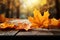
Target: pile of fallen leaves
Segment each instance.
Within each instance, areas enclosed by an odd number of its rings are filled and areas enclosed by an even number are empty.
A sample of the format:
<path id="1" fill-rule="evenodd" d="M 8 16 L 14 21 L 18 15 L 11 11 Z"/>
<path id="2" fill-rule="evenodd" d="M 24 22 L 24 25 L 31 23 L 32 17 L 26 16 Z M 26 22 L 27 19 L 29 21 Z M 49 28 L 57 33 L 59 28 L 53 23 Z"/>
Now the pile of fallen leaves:
<path id="1" fill-rule="evenodd" d="M 18 30 L 25 29 L 25 30 L 33 29 L 34 28 L 34 29 L 37 29 L 37 28 L 60 28 L 60 19 L 58 20 L 54 18 L 51 19 L 49 19 L 49 15 L 50 15 L 48 11 L 44 12 L 44 15 L 42 16 L 40 11 L 36 9 L 33 11 L 34 16 L 32 17 L 30 16 L 30 17 L 28 17 L 29 22 L 31 22 L 31 25 L 30 25 L 28 23 L 26 24 L 26 23 L 21 23 L 18 21 L 19 23 L 15 22 L 15 23 L 12 22 L 9 22 L 9 20 L 13 20 L 13 18 L 12 19 L 8 19 L 7 17 L 6 21 L 3 23 L 0 24 L 0 29 L 5 29 L 5 28 L 13 28 L 17 30 L 18 29 Z M 14 19 L 15 21 L 16 19 Z M 19 20 L 20 20 L 20 19 Z M 16 23 L 16 24 L 15 23 Z"/>
<path id="2" fill-rule="evenodd" d="M 44 15 L 42 16 L 40 11 L 36 9 L 33 11 L 34 17 L 30 17 L 32 16 L 28 17 L 28 19 L 31 23 L 32 24 L 31 27 L 34 28 L 59 28 L 60 26 L 60 19 L 58 20 L 54 18 L 50 19 L 49 20 L 49 15 L 50 15 L 48 11 L 44 12 Z"/>
<path id="3" fill-rule="evenodd" d="M 30 24 L 28 22 L 27 23 L 22 23 L 22 22 L 9 22 L 9 20 L 6 21 L 6 22 L 0 24 L 0 29 L 6 29 L 6 28 L 10 28 L 11 29 L 21 30 L 21 29 L 28 30 L 30 29 Z M 18 21 L 18 18 L 17 21 Z M 15 19 L 16 20 L 16 19 Z M 19 19 L 20 20 L 20 19 Z M 14 20 L 13 20 L 14 21 Z M 28 23 L 28 24 L 27 23 Z"/>

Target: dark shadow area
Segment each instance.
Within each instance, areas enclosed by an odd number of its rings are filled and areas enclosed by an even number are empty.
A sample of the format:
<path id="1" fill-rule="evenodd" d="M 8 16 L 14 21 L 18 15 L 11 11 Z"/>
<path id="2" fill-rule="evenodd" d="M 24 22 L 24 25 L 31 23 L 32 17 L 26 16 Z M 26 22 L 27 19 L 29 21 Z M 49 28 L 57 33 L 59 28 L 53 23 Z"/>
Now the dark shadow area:
<path id="1" fill-rule="evenodd" d="M 59 5 L 60 7 L 59 0 L 55 0 L 56 4 L 57 14 L 56 18 L 57 17 L 58 20 L 60 17 L 60 11 L 59 7 L 60 9 Z"/>

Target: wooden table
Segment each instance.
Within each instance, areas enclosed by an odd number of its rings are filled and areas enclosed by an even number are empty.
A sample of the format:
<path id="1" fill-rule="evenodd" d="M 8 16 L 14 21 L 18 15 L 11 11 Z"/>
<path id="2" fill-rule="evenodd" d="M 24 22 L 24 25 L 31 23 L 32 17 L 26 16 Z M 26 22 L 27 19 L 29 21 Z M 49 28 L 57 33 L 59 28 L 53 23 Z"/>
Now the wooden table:
<path id="1" fill-rule="evenodd" d="M 8 36 L 12 35 L 13 36 L 20 36 L 24 35 L 22 36 L 31 35 L 37 35 L 35 36 L 42 35 L 60 35 L 60 31 L 50 31 L 52 32 L 48 31 L 39 31 L 35 30 L 25 31 L 13 30 L 4 30 L 6 31 L 0 30 L 0 37 L 2 35 L 6 36 L 4 35 Z"/>

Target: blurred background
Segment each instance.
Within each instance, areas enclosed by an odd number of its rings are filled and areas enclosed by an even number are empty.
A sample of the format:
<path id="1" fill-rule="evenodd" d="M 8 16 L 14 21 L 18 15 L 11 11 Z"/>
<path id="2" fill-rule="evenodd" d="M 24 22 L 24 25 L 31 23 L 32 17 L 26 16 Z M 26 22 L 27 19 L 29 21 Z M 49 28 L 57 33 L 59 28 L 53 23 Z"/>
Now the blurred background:
<path id="1" fill-rule="evenodd" d="M 44 11 L 47 11 L 47 9 L 50 13 L 51 14 L 49 18 L 54 18 L 52 17 L 59 18 L 60 18 L 60 11 L 59 13 L 60 9 L 60 0 L 0 0 L 0 15 L 2 15 L 7 18 L 18 18 L 25 19 L 29 17 L 27 16 L 33 16 L 33 11 L 35 8 L 39 10 L 40 10 L 40 11 L 42 14 L 43 16 Z M 2 18 L 1 16 L 0 18 Z"/>

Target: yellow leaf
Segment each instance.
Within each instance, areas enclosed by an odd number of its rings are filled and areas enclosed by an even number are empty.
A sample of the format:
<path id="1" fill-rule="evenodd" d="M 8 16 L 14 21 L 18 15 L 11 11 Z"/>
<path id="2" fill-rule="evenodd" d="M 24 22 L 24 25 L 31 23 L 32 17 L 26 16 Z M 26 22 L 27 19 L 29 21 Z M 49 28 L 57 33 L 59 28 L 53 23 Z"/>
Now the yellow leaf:
<path id="1" fill-rule="evenodd" d="M 34 18 L 30 16 L 29 18 L 28 16 L 28 20 L 33 23 L 34 23 Z"/>
<path id="2" fill-rule="evenodd" d="M 45 20 L 43 23 L 43 27 L 44 25 L 46 29 L 49 25 L 49 20 Z"/>
<path id="3" fill-rule="evenodd" d="M 38 20 L 39 23 L 41 23 L 42 19 L 43 16 L 42 16 L 40 11 L 36 9 L 35 9 L 33 13 L 34 13 L 34 17 L 37 21 Z"/>
<path id="4" fill-rule="evenodd" d="M 49 15 L 50 15 L 48 11 L 47 11 L 45 12 L 44 13 L 43 18 L 48 19 Z"/>
<path id="5" fill-rule="evenodd" d="M 52 20 L 51 18 L 51 25 L 57 26 L 59 22 L 57 19 L 53 18 Z"/>

